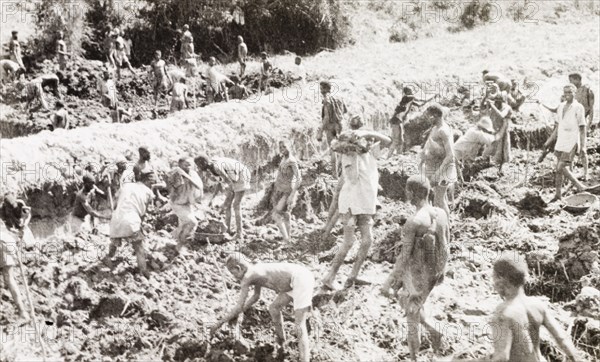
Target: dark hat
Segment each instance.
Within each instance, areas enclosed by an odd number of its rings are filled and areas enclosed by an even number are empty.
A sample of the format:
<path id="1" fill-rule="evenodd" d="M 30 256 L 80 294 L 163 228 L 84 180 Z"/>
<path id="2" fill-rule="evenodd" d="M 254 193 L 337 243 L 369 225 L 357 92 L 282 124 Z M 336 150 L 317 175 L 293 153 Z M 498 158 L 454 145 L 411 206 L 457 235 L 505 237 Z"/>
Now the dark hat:
<path id="1" fill-rule="evenodd" d="M 10 33 L 14 34 L 18 34 L 18 31 L 14 30 Z"/>
<path id="2" fill-rule="evenodd" d="M 56 100 L 55 106 L 58 108 L 62 108 L 64 107 L 64 103 L 62 101 L 58 100 L 57 102 Z"/>

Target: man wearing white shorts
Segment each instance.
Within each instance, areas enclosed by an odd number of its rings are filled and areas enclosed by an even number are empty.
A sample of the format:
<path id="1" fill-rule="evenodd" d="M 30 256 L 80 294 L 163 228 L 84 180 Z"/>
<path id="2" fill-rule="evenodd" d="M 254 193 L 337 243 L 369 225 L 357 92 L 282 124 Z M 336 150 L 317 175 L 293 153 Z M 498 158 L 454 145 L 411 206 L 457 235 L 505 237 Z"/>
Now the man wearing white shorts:
<path id="1" fill-rule="evenodd" d="M 299 341 L 300 361 L 305 362 L 310 361 L 310 351 L 306 320 L 312 308 L 312 300 L 315 281 L 311 271 L 303 265 L 288 263 L 260 263 L 252 264 L 242 254 L 236 253 L 227 259 L 226 265 L 231 274 L 240 282 L 241 286 L 240 296 L 237 305 L 224 317 L 217 322 L 210 330 L 211 337 L 219 330 L 222 325 L 235 318 L 249 308 L 259 300 L 262 287 L 269 288 L 279 294 L 269 308 L 269 312 L 274 322 L 278 342 L 282 348 L 285 341 L 285 335 L 283 327 L 282 309 L 293 300 L 296 331 Z M 247 299 L 251 285 L 254 287 L 254 294 L 248 301 Z"/>

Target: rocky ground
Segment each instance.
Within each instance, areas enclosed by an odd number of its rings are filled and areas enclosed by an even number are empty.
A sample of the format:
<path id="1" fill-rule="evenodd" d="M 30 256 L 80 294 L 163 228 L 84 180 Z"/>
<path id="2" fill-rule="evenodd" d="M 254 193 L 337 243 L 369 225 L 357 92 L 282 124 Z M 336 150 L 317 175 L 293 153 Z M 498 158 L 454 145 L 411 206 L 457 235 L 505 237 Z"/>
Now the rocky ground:
<path id="1" fill-rule="evenodd" d="M 264 293 L 263 300 L 245 314 L 239 333 L 225 326 L 213 341 L 207 341 L 207 329 L 236 301 L 238 287 L 222 265 L 228 254 L 237 249 L 261 261 L 292 260 L 307 264 L 319 280 L 325 273 L 342 235 L 339 224 L 331 237 L 321 239 L 320 232 L 335 183 L 327 174 L 322 149 L 312 141 L 319 116 L 315 83 L 285 88 L 301 94 L 280 92 L 255 101 L 213 105 L 179 113 L 157 121 L 145 112 L 139 122 L 123 125 L 106 124 L 107 112 L 97 107 L 93 91 L 93 71 L 78 68 L 69 74 L 70 83 L 61 87 L 77 119 L 91 124 L 87 127 L 2 140 L 2 177 L 2 188 L 25 195 L 36 216 L 32 227 L 38 239 L 26 247 L 25 266 L 47 352 L 50 360 L 84 360 L 249 361 L 294 360 L 297 356 L 291 307 L 285 312 L 285 329 L 291 334 L 283 356 L 278 356 L 267 307 L 274 294 Z M 577 346 L 582 362 L 600 359 L 600 311 L 598 254 L 600 211 L 597 205 L 584 214 L 573 215 L 556 204 L 546 204 L 553 192 L 553 156 L 537 163 L 552 117 L 532 104 L 525 105 L 513 128 L 514 160 L 501 178 L 493 167 L 478 164 L 464 171 L 469 183 L 457 185 L 453 207 L 450 258 L 444 283 L 435 288 L 425 307 L 445 337 L 444 353 L 434 360 L 473 360 L 491 353 L 489 317 L 500 300 L 491 287 L 491 264 L 503 253 L 516 253 L 527 260 L 531 273 L 526 292 L 544 299 Z M 404 82 L 415 82 L 424 96 L 437 85 L 478 82 L 482 68 L 496 69 L 533 85 L 531 96 L 554 105 L 569 72 L 580 70 L 598 93 L 599 73 L 597 40 L 597 18 L 580 17 L 529 24 L 500 23 L 466 33 L 452 34 L 405 44 L 365 44 L 305 59 L 311 79 L 332 78 L 354 113 L 363 114 L 368 126 L 388 132 L 386 123 Z M 255 191 L 245 203 L 247 240 L 240 246 L 219 233 L 221 215 L 203 205 L 197 211 L 202 224 L 188 255 L 176 258 L 170 233 L 175 223 L 166 210 L 158 211 L 148 224 L 147 245 L 153 277 L 148 281 L 137 274 L 131 248 L 123 247 L 120 265 L 112 272 L 100 262 L 108 246 L 107 225 L 99 225 L 99 233 L 76 240 L 59 232 L 77 186 L 73 164 L 102 163 L 136 149 L 141 144 L 150 144 L 158 168 L 164 170 L 182 152 L 208 152 L 239 157 L 257 170 Z M 408 358 L 405 321 L 401 308 L 378 293 L 400 249 L 402 225 L 414 209 L 403 201 L 405 178 L 415 170 L 419 149 L 417 140 L 408 154 L 380 162 L 381 205 L 374 229 L 375 242 L 362 275 L 374 284 L 350 289 L 315 299 L 317 307 L 309 322 L 313 361 L 392 361 Z M 293 243 L 283 244 L 273 224 L 265 224 L 266 205 L 262 191 L 269 185 L 275 141 L 290 139 L 303 159 L 305 180 L 295 212 Z M 7 291 L 0 297 L 0 360 L 39 361 L 43 355 L 32 326 L 14 327 L 14 307 Z M 457 132 L 467 130 L 473 115 L 447 92 L 441 100 L 451 109 L 449 122 Z M 143 83 L 126 76 L 122 92 L 131 95 L 130 104 L 147 104 L 151 97 Z M 600 145 L 597 131 L 589 141 L 591 179 L 600 180 Z M 563 360 L 555 342 L 542 333 L 542 352 L 550 362 Z M 2 117 L 22 119 L 21 105 L 2 106 Z M 427 128 L 420 123 L 411 130 L 411 139 L 419 140 Z M 355 251 L 351 251 L 338 279 L 344 281 Z M 425 337 L 421 355 L 423 360 L 434 357 Z M 292 64 L 291 55 L 274 58 L 277 64 Z M 34 119 L 44 119 L 48 114 L 34 112 Z M 68 89 L 77 89 L 81 102 Z"/>

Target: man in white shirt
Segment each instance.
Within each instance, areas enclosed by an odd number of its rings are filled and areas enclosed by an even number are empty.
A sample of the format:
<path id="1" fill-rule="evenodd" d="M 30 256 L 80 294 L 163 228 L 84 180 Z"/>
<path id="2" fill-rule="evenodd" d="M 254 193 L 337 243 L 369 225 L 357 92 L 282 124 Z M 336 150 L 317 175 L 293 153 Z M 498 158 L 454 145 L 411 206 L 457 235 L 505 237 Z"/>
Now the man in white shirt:
<path id="1" fill-rule="evenodd" d="M 115 256 L 117 249 L 122 245 L 123 241 L 131 243 L 136 255 L 139 270 L 141 274 L 147 278 L 150 277 L 146 264 L 146 252 L 143 244 L 144 238 L 144 234 L 142 228 L 142 223 L 148 208 L 152 204 L 153 198 L 151 187 L 156 181 L 153 173 L 147 173 L 142 175 L 140 181 L 123 185 L 119 196 L 116 209 L 113 213 L 110 223 L 110 235 L 111 243 L 109 248 L 109 252 L 104 261 L 106 265 L 112 268 L 113 264 L 111 259 Z"/>
<path id="2" fill-rule="evenodd" d="M 334 290 L 334 280 L 339 269 L 343 263 L 347 254 L 354 243 L 356 226 L 361 231 L 361 244 L 350 275 L 345 284 L 346 288 L 355 284 L 368 284 L 356 278 L 366 258 L 372 241 L 372 234 L 373 216 L 376 212 L 377 198 L 379 183 L 379 175 L 377 167 L 377 159 L 379 155 L 380 146 L 386 146 L 391 143 L 391 139 L 374 131 L 356 130 L 341 135 L 338 141 L 332 145 L 332 150 L 343 153 L 341 158 L 343 183 L 340 191 L 338 205 L 340 214 L 344 224 L 344 241 L 333 261 L 329 272 L 323 281 L 323 288 Z M 351 145 L 356 145 L 355 150 L 350 150 Z"/>
<path id="3" fill-rule="evenodd" d="M 482 117 L 476 125 L 468 130 L 465 134 L 458 139 L 454 145 L 454 149 L 455 159 L 458 161 L 472 161 L 477 157 L 482 147 L 484 147 L 484 156 L 489 155 L 491 150 L 490 146 L 495 138 L 493 134 L 494 130 L 491 119 L 488 117 Z"/>
<path id="4" fill-rule="evenodd" d="M 302 58 L 298 56 L 295 59 L 295 64 L 292 70 L 291 75 L 291 76 L 294 81 L 305 82 L 306 80 L 306 72 L 303 65 L 301 64 L 302 60 Z"/>
<path id="5" fill-rule="evenodd" d="M 573 182 L 578 191 L 582 191 L 587 188 L 572 174 L 567 166 L 572 162 L 574 156 L 579 152 L 585 152 L 586 146 L 586 131 L 585 111 L 583 106 L 574 99 L 576 88 L 574 85 L 570 84 L 564 87 L 564 101 L 555 109 L 547 108 L 557 114 L 557 126 L 546 144 L 548 147 L 552 142 L 556 141 L 555 152 L 557 159 L 555 180 L 556 190 L 555 196 L 550 202 L 556 201 L 562 199 L 562 191 L 563 175 Z"/>

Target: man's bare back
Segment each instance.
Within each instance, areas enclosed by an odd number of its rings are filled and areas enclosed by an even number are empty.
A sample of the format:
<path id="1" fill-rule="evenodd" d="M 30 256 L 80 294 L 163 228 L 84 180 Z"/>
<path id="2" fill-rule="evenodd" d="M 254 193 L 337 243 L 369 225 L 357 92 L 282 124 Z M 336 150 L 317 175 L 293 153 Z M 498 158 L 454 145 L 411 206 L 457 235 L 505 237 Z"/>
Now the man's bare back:
<path id="1" fill-rule="evenodd" d="M 405 226 L 407 246 L 411 250 L 406 250 L 411 256 L 408 260 L 407 271 L 400 276 L 407 293 L 411 296 L 419 296 L 423 304 L 433 287 L 442 281 L 447 257 L 446 245 L 449 239 L 449 228 L 448 217 L 443 209 L 427 205 L 417 211 L 415 215 L 407 221 Z M 414 234 L 412 238 L 408 233 Z"/>
<path id="2" fill-rule="evenodd" d="M 527 361 L 545 361 L 540 351 L 539 327 L 544 324 L 546 319 L 546 310 L 544 305 L 538 298 L 525 296 L 520 296 L 512 300 L 506 301 L 499 305 L 495 311 L 492 323 L 493 328 L 497 334 L 493 336 L 496 351 L 500 351 L 510 347 L 510 357 L 508 361 L 514 362 Z"/>
<path id="3" fill-rule="evenodd" d="M 300 265 L 289 263 L 259 263 L 250 267 L 245 276 L 241 284 L 254 285 L 271 289 L 278 293 L 286 293 L 292 290 L 291 284 L 293 276 L 304 272 L 308 269 Z"/>

